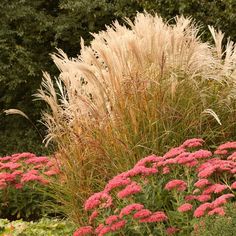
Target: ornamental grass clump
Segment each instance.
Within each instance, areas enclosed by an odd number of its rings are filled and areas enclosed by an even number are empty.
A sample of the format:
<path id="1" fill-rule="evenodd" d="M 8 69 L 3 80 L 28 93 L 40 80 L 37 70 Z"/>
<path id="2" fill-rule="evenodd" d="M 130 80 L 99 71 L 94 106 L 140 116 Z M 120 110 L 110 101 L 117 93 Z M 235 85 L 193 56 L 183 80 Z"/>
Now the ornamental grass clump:
<path id="1" fill-rule="evenodd" d="M 89 214 L 87 225 L 79 228 L 74 234 L 74 236 L 90 235 L 97 235 L 101 236 L 106 235 L 147 235 L 189 235 L 196 232 L 196 227 L 198 226 L 200 218 L 208 217 L 222 217 L 226 216 L 225 206 L 230 203 L 235 203 L 236 184 L 236 161 L 231 159 L 236 153 L 236 142 L 230 142 L 219 146 L 214 153 L 204 149 L 201 149 L 204 143 L 202 139 L 191 139 L 186 141 L 178 147 L 172 149 L 162 156 L 151 155 L 140 160 L 133 168 L 114 177 L 110 180 L 102 191 L 94 194 L 87 199 L 84 204 L 84 208 Z M 224 154 L 216 154 L 219 150 L 225 150 Z M 164 168 L 169 168 L 168 174 L 163 172 Z M 207 173 L 202 178 L 202 172 Z M 127 194 L 119 194 L 122 192 L 127 192 Z M 207 171 L 210 167 L 212 171 Z"/>
<path id="2" fill-rule="evenodd" d="M 46 194 L 46 189 L 50 182 L 59 175 L 59 166 L 55 159 L 43 156 L 36 156 L 35 154 L 24 152 L 26 153 L 18 153 L 10 156 L 0 157 L 0 218 L 17 219 L 21 218 L 27 220 L 34 220 L 39 218 L 46 212 L 42 208 L 43 203 L 50 199 Z"/>
<path id="3" fill-rule="evenodd" d="M 181 16 L 175 18 L 175 24 L 165 22 L 160 16 L 138 13 L 133 23 L 128 18 L 123 25 L 116 22 L 111 26 L 107 26 L 105 31 L 94 34 L 90 46 L 85 46 L 82 38 L 80 55 L 76 58 L 70 58 L 61 50 L 51 56 L 60 71 L 60 76 L 53 81 L 49 74 L 45 73 L 41 88 L 36 97 L 45 101 L 51 111 L 43 113 L 43 121 L 48 128 L 47 143 L 51 141 L 55 142 L 58 148 L 65 178 L 63 185 L 57 185 L 54 189 L 56 198 L 60 201 L 66 214 L 76 222 L 81 222 L 83 213 L 82 206 L 83 201 L 95 190 L 104 185 L 109 178 L 133 166 L 141 156 L 146 156 L 152 153 L 163 153 L 173 146 L 178 146 L 185 138 L 203 137 L 209 145 L 214 145 L 225 140 L 235 140 L 235 130 L 236 102 L 235 98 L 236 84 L 236 51 L 234 43 L 228 40 L 226 46 L 222 46 L 223 34 L 209 26 L 215 45 L 200 40 L 199 28 L 192 19 Z M 167 166 L 163 171 L 168 174 Z M 141 173 L 146 170 L 134 170 Z M 194 165 L 195 160 L 188 164 Z"/>

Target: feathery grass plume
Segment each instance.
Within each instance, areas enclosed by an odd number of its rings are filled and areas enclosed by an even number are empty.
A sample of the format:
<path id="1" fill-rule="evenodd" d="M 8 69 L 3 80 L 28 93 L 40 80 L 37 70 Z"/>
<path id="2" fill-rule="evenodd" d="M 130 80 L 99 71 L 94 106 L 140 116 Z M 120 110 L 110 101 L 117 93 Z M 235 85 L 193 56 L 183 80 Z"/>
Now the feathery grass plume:
<path id="1" fill-rule="evenodd" d="M 147 13 L 138 13 L 134 21 L 125 18 L 126 24 L 122 25 L 116 21 L 104 31 L 94 34 L 90 46 L 85 46 L 82 39 L 80 55 L 76 58 L 70 58 L 60 49 L 51 57 L 60 71 L 60 75 L 56 80 L 55 86 L 49 75 L 45 72 L 42 87 L 38 93 L 37 97 L 45 101 L 51 109 L 51 113 L 45 112 L 43 116 L 43 121 L 48 129 L 47 141 L 53 140 L 57 143 L 65 176 L 65 182 L 57 185 L 56 196 L 64 206 L 64 210 L 73 220 L 78 222 L 82 220 L 81 216 L 82 202 L 92 192 L 105 183 L 106 179 L 122 171 L 129 169 L 140 157 L 153 153 L 162 153 L 172 146 L 178 145 L 187 138 L 196 137 L 204 137 L 208 144 L 220 143 L 225 138 L 230 139 L 236 136 L 235 122 L 236 56 L 235 43 L 228 41 L 224 52 L 221 45 L 223 35 L 210 27 L 216 46 L 200 40 L 198 27 L 191 19 L 180 16 L 175 18 L 175 24 L 166 23 L 158 14 L 153 16 Z M 206 116 L 203 111 L 212 111 L 211 116 Z M 219 120 L 224 121 L 219 126 Z"/>
<path id="2" fill-rule="evenodd" d="M 22 116 L 29 120 L 29 117 L 23 112 L 17 109 L 7 109 L 9 110 L 4 110 L 4 113 L 7 115 L 16 115 L 17 114 Z"/>

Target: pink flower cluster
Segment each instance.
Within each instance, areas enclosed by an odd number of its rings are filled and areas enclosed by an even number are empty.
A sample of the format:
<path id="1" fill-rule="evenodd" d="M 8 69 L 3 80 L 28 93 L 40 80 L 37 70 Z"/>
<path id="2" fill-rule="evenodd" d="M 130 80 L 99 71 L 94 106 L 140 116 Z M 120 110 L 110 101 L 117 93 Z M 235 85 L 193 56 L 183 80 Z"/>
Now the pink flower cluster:
<path id="1" fill-rule="evenodd" d="M 58 166 L 55 161 L 50 160 L 49 158 L 44 156 L 38 157 L 34 154 L 30 153 L 17 153 L 19 154 L 14 154 L 10 156 L 0 157 L 0 189 L 4 189 L 8 187 L 12 187 L 18 189 L 23 188 L 24 185 L 29 182 L 36 182 L 42 184 L 48 184 L 48 176 L 56 175 L 60 172 Z"/>
<path id="2" fill-rule="evenodd" d="M 111 232 L 120 231 L 127 223 L 130 216 L 133 222 L 144 223 L 161 222 L 165 221 L 167 226 L 166 231 L 167 235 L 171 235 L 182 230 L 172 225 L 168 221 L 168 212 L 159 211 L 153 212 L 149 209 L 146 209 L 142 203 L 135 203 L 135 196 L 139 194 L 145 194 L 143 187 L 149 176 L 157 175 L 162 176 L 163 187 L 161 191 L 165 191 L 165 195 L 168 194 L 172 195 L 181 194 L 183 199 L 182 204 L 175 209 L 184 214 L 192 214 L 192 216 L 198 218 L 207 215 L 225 215 L 223 205 L 235 197 L 236 181 L 235 182 L 236 166 L 236 152 L 231 151 L 236 149 L 236 142 L 232 142 L 220 145 L 214 153 L 203 149 L 195 150 L 203 146 L 204 140 L 195 138 L 185 141 L 181 146 L 173 148 L 162 157 L 153 155 L 143 158 L 131 169 L 116 176 L 108 182 L 103 191 L 92 195 L 85 203 L 84 207 L 86 211 L 94 210 L 90 215 L 89 226 L 79 228 L 75 233 L 74 236 L 93 234 L 101 236 Z M 115 209 L 114 214 L 108 216 L 102 224 L 100 216 L 96 223 L 97 215 L 102 216 L 103 212 L 105 208 L 109 208 L 109 213 Z M 119 210 L 119 204 L 124 200 L 132 203 Z M 219 151 L 230 154 L 227 158 L 221 158 Z M 187 169 L 191 178 L 191 182 L 184 174 Z M 221 180 L 221 176 L 227 177 L 228 182 L 226 183 Z M 173 180 L 173 176 L 179 176 Z M 190 188 L 192 193 L 188 195 Z"/>

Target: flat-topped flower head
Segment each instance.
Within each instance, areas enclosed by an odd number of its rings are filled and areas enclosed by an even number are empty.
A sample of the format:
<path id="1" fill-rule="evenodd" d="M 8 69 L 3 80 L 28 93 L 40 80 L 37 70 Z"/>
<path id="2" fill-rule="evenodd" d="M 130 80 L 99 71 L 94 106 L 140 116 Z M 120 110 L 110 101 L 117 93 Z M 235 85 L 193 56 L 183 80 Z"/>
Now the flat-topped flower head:
<path id="1" fill-rule="evenodd" d="M 151 215 L 152 213 L 150 210 L 146 209 L 142 209 L 138 211 L 133 215 L 134 220 L 135 219 L 139 219 L 147 217 Z"/>
<path id="2" fill-rule="evenodd" d="M 200 179 L 193 185 L 198 188 L 202 188 L 210 184 L 211 184 L 209 180 L 207 179 L 206 179 L 202 178 L 204 179 Z"/>
<path id="3" fill-rule="evenodd" d="M 184 142 L 181 146 L 181 147 L 186 148 L 199 147 L 203 145 L 204 141 L 203 139 L 197 138 L 191 138 L 193 139 L 189 139 Z"/>
<path id="4" fill-rule="evenodd" d="M 149 155 L 151 156 L 148 156 L 140 160 L 136 163 L 135 167 L 138 166 L 142 166 L 146 167 L 147 164 L 152 163 L 158 162 L 159 160 L 163 159 L 162 157 L 154 155 Z"/>
<path id="5" fill-rule="evenodd" d="M 138 211 L 144 208 L 145 207 L 141 204 L 137 203 L 132 203 L 134 204 L 127 205 L 126 207 L 122 208 L 120 212 L 119 217 L 123 217 L 123 216 L 131 214 L 131 212 L 136 211 Z"/>
<path id="6" fill-rule="evenodd" d="M 193 206 L 191 205 L 192 204 L 186 203 L 182 205 L 177 209 L 179 212 L 186 212 L 191 210 Z"/>
<path id="7" fill-rule="evenodd" d="M 177 180 L 172 180 L 168 182 L 165 186 L 166 191 L 167 190 L 171 190 L 175 189 L 179 191 L 183 191 L 187 188 L 187 184 L 182 180 L 179 180 L 175 179 Z"/>
<path id="8" fill-rule="evenodd" d="M 213 205 L 212 204 L 207 202 L 208 203 L 204 203 L 202 204 L 198 207 L 196 209 L 194 212 L 194 217 L 198 218 L 204 216 L 204 213 L 205 215 L 207 209 L 212 209 Z"/>
<path id="9" fill-rule="evenodd" d="M 224 216 L 225 214 L 225 212 L 223 208 L 222 207 L 218 207 L 216 208 L 215 208 L 207 213 L 209 214 L 207 215 L 217 215 Z"/>
<path id="10" fill-rule="evenodd" d="M 112 200 L 111 196 L 107 193 L 102 191 L 94 194 L 86 200 L 84 207 L 85 210 L 91 210 L 98 207 L 99 205 L 102 208 L 107 208 L 111 206 L 112 204 Z"/>
<path id="11" fill-rule="evenodd" d="M 132 183 L 128 185 L 122 190 L 117 194 L 118 198 L 124 198 L 137 193 L 140 193 L 142 190 L 141 186 L 136 183 L 137 182 L 132 182 Z"/>
<path id="12" fill-rule="evenodd" d="M 85 227 L 81 227 L 74 232 L 73 236 L 82 236 L 91 235 L 93 232 L 93 228 L 90 226 L 83 226 Z"/>
<path id="13" fill-rule="evenodd" d="M 140 223 L 147 223 L 158 222 L 162 222 L 167 220 L 168 218 L 165 213 L 161 211 L 156 211 L 158 212 L 151 213 L 153 214 L 145 218 L 139 220 Z"/>

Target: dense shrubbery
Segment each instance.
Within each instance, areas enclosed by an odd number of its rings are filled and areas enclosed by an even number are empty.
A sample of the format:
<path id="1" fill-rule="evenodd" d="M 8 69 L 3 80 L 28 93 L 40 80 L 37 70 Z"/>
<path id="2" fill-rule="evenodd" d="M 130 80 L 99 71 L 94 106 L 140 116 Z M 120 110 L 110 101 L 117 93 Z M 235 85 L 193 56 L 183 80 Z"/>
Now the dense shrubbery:
<path id="1" fill-rule="evenodd" d="M 192 233 L 198 233 L 198 229 L 204 227 L 193 218 L 200 218 L 206 215 L 211 216 L 226 216 L 222 220 L 218 220 L 222 225 L 221 221 L 227 221 L 232 215 L 226 215 L 224 205 L 232 200 L 234 203 L 230 205 L 235 207 L 236 180 L 235 176 L 236 172 L 236 142 L 231 142 L 220 145 L 216 150 L 214 154 L 207 150 L 201 149 L 203 144 L 203 140 L 199 139 L 186 140 L 180 147 L 173 148 L 161 157 L 153 155 L 140 160 L 133 168 L 116 176 L 110 180 L 102 191 L 94 194 L 88 198 L 84 205 L 85 210 L 90 212 L 90 216 L 88 222 L 88 226 L 81 227 L 75 232 L 74 236 L 90 235 L 94 233 L 99 236 L 121 232 L 121 235 L 170 235 L 174 234 L 183 235 L 189 235 Z M 211 220 L 206 220 L 207 228 L 210 230 L 209 224 Z M 231 227 L 235 226 L 231 221 Z M 214 230 L 219 233 L 219 229 Z M 232 228 L 230 232 L 234 232 Z"/>
<path id="2" fill-rule="evenodd" d="M 42 207 L 45 202 L 52 199 L 46 193 L 49 182 L 54 176 L 59 174 L 59 170 L 55 161 L 56 160 L 51 160 L 47 157 L 42 156 L 38 157 L 31 153 L 21 153 L 3 157 L 0 158 L 0 218 L 17 219 L 34 220 L 39 218 L 46 214 L 46 210 Z"/>
<path id="3" fill-rule="evenodd" d="M 194 231 L 192 235 L 195 236 L 222 236 L 220 235 L 228 236 L 232 236 L 235 234 L 236 228 L 236 206 L 235 202 L 233 203 L 226 204 L 226 213 L 225 217 L 218 216 L 218 217 L 213 216 L 209 216 L 199 219 L 196 223 L 195 231 Z"/>

